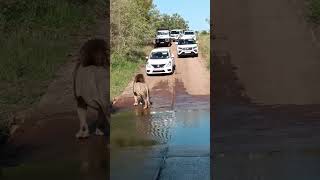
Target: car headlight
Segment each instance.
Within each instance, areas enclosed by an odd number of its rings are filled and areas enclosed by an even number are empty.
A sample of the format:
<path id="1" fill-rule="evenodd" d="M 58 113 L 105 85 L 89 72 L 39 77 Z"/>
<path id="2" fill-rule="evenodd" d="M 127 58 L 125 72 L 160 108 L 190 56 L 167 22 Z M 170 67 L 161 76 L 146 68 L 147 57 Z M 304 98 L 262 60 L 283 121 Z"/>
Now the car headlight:
<path id="1" fill-rule="evenodd" d="M 147 68 L 151 68 L 152 66 L 148 63 L 146 64 Z"/>
<path id="2" fill-rule="evenodd" d="M 193 47 L 194 51 L 195 50 L 199 49 L 197 47 Z"/>
<path id="3" fill-rule="evenodd" d="M 182 50 L 182 48 L 180 47 L 177 48 L 180 50 Z"/>
<path id="4" fill-rule="evenodd" d="M 165 66 L 168 67 L 172 65 L 171 61 L 170 60 L 169 63 Z"/>

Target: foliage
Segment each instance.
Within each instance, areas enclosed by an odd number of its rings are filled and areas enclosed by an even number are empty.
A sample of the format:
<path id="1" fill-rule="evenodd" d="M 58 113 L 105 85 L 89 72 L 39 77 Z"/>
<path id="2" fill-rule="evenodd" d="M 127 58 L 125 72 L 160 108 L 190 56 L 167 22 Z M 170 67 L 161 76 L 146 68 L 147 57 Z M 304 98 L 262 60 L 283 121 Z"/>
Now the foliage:
<path id="1" fill-rule="evenodd" d="M 198 43 L 199 41 L 199 46 L 200 50 L 199 51 L 204 60 L 207 62 L 207 66 L 209 70 L 210 68 L 210 35 L 211 34 L 207 33 L 206 34 L 200 33 Z"/>
<path id="2" fill-rule="evenodd" d="M 308 6 L 309 10 L 309 12 L 308 16 L 311 21 L 317 24 L 320 24 L 320 0 L 309 0 Z"/>
<path id="3" fill-rule="evenodd" d="M 162 28 L 175 29 L 187 29 L 189 28 L 188 23 L 188 21 L 184 20 L 180 15 L 176 13 L 171 15 L 165 14 L 160 14 L 160 12 L 155 8 L 157 7 L 153 7 L 153 8 L 150 12 L 152 27 L 153 25 L 154 29 Z"/>

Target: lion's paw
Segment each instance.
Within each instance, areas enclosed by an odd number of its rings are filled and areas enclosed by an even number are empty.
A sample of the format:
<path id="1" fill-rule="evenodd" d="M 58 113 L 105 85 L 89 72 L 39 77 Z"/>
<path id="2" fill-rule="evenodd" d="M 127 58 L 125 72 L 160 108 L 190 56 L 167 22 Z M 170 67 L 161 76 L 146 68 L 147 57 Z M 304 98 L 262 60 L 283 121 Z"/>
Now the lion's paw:
<path id="1" fill-rule="evenodd" d="M 104 134 L 100 129 L 96 128 L 95 135 L 99 136 L 103 136 Z"/>
<path id="2" fill-rule="evenodd" d="M 80 131 L 76 134 L 76 138 L 80 139 L 81 138 L 88 138 L 89 136 L 89 132 L 87 131 Z"/>

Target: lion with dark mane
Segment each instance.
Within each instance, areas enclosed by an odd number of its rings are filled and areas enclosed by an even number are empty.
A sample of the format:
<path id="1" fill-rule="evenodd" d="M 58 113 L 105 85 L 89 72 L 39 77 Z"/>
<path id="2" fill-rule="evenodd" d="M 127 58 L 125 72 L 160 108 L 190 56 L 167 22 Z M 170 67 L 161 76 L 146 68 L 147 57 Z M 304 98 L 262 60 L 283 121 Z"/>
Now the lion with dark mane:
<path id="1" fill-rule="evenodd" d="M 149 89 L 145 81 L 143 74 L 137 74 L 135 77 L 133 84 L 133 88 L 134 102 L 134 106 L 136 106 L 141 103 L 144 105 L 144 109 L 147 109 L 151 104 L 150 100 L 150 96 Z"/>
<path id="2" fill-rule="evenodd" d="M 98 119 L 96 125 L 95 134 L 100 136 L 105 135 L 109 132 L 109 125 L 110 121 L 109 114 L 109 72 L 110 62 L 107 57 L 107 45 L 105 40 L 99 39 L 88 40 L 80 49 L 80 56 L 74 70 L 73 75 L 73 88 L 74 96 L 76 100 L 77 104 L 77 112 L 80 122 L 80 128 L 76 135 L 77 138 L 87 138 L 90 134 L 87 122 L 87 108 L 89 107 L 94 109 L 98 111 Z"/>

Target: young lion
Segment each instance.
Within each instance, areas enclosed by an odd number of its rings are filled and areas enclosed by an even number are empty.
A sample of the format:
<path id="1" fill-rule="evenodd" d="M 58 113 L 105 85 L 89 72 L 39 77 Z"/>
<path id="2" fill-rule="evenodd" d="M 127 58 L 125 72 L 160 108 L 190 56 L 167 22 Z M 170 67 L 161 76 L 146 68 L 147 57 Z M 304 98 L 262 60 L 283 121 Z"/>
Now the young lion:
<path id="1" fill-rule="evenodd" d="M 76 100 L 77 104 L 77 111 L 80 122 L 80 128 L 76 136 L 78 138 L 85 138 L 89 136 L 89 130 L 86 117 L 87 115 L 87 108 L 90 107 L 98 111 L 98 117 L 97 124 L 95 132 L 96 135 L 104 135 L 108 132 L 109 124 L 109 82 L 108 84 L 109 76 L 109 61 L 107 57 L 107 52 L 106 41 L 99 39 L 93 39 L 88 41 L 84 44 L 80 50 L 80 57 L 73 74 L 73 88 L 74 96 Z"/>
<path id="2" fill-rule="evenodd" d="M 134 103 L 134 106 L 136 106 L 140 103 L 142 103 L 144 105 L 144 109 L 146 109 L 151 105 L 149 93 L 149 89 L 145 81 L 143 74 L 137 74 L 135 77 L 133 84 Z"/>

